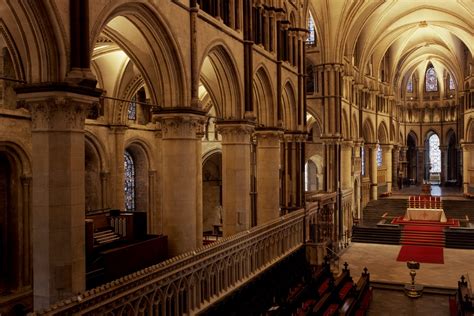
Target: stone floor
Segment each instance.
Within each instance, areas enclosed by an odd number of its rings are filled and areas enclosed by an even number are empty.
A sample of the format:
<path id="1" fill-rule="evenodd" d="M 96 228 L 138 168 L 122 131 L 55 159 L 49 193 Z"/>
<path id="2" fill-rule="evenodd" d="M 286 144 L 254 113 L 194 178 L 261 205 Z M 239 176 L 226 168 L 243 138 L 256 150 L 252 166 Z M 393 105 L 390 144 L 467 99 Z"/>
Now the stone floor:
<path id="1" fill-rule="evenodd" d="M 436 196 L 443 196 L 443 198 L 455 199 L 459 198 L 460 199 L 464 199 L 463 195 L 462 188 L 458 187 L 447 187 L 436 185 L 431 185 L 431 195 Z M 412 185 L 412 186 L 405 187 L 397 191 L 393 191 L 391 198 L 399 198 L 405 196 L 407 197 L 411 195 L 417 195 L 421 194 L 421 186 Z"/>
<path id="2" fill-rule="evenodd" d="M 405 262 L 396 261 L 401 246 L 357 243 L 352 243 L 343 253 L 340 260 L 340 267 L 346 261 L 349 265 L 353 279 L 357 280 L 364 267 L 368 268 L 371 281 L 402 284 L 410 282 L 409 272 Z M 405 296 L 403 291 L 374 288 L 373 299 L 368 312 L 369 316 L 427 315 L 434 316 L 449 315 L 449 303 L 447 295 L 424 293 L 420 299 L 411 299 Z M 416 283 L 444 289 L 455 289 L 461 275 L 469 277 L 474 281 L 474 250 L 448 249 L 444 248 L 444 264 L 433 264 L 421 263 L 420 268 L 417 272 Z"/>
<path id="3" fill-rule="evenodd" d="M 408 298 L 402 291 L 398 291 L 381 289 L 374 289 L 373 294 L 373 299 L 371 303 L 367 314 L 370 316 L 397 316 L 404 315 L 413 316 L 418 315 L 441 316 L 449 315 L 449 303 L 448 296 L 434 294 L 424 293 L 422 297 L 415 299 Z"/>
<path id="4" fill-rule="evenodd" d="M 341 257 L 340 262 L 341 268 L 345 261 L 349 263 L 349 269 L 356 280 L 364 267 L 368 268 L 371 280 L 377 281 L 399 283 L 406 283 L 410 281 L 409 271 L 405 262 L 400 262 L 396 261 L 401 246 L 397 245 L 363 244 L 365 243 L 352 243 L 345 251 Z M 468 276 L 468 274 L 474 283 L 474 250 L 449 249 L 445 247 L 444 252 L 444 264 L 435 264 L 421 263 L 420 270 L 417 271 L 416 279 L 417 283 L 438 287 L 447 288 L 457 288 L 457 282 L 462 275 Z"/>

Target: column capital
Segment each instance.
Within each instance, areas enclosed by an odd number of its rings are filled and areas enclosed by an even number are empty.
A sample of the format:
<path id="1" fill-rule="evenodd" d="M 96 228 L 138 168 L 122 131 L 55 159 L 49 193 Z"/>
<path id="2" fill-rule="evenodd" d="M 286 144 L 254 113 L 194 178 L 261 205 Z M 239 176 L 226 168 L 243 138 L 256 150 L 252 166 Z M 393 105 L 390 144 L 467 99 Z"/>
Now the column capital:
<path id="1" fill-rule="evenodd" d="M 217 130 L 221 135 L 232 134 L 252 134 L 255 129 L 255 122 L 247 120 L 217 120 L 216 123 Z"/>
<path id="2" fill-rule="evenodd" d="M 202 126 L 206 121 L 205 112 L 198 109 L 186 107 L 188 108 L 163 108 L 153 114 L 154 118 L 160 123 L 162 132 L 162 139 L 194 139 L 198 138 L 201 132 Z"/>
<path id="3" fill-rule="evenodd" d="M 354 146 L 354 141 L 350 140 L 343 140 L 341 143 L 342 147 L 345 148 L 353 148 Z"/>
<path id="4" fill-rule="evenodd" d="M 464 149 L 469 150 L 473 150 L 474 148 L 474 142 L 471 142 L 461 141 L 460 144 L 461 149 L 464 150 Z"/>
<path id="5" fill-rule="evenodd" d="M 285 141 L 296 142 L 305 142 L 307 138 L 307 133 L 299 131 L 287 131 L 284 133 L 284 137 Z"/>
<path id="6" fill-rule="evenodd" d="M 18 107 L 26 108 L 30 110 L 32 119 L 32 131 L 53 130 L 71 130 L 83 131 L 86 118 L 89 112 L 98 103 L 102 90 L 70 83 L 63 82 L 61 83 L 45 83 L 26 85 L 14 88 L 17 94 L 18 103 Z"/>
<path id="7" fill-rule="evenodd" d="M 390 150 L 394 148 L 394 145 L 389 143 L 387 145 L 387 143 L 385 144 L 380 144 L 380 147 L 384 150 Z"/>

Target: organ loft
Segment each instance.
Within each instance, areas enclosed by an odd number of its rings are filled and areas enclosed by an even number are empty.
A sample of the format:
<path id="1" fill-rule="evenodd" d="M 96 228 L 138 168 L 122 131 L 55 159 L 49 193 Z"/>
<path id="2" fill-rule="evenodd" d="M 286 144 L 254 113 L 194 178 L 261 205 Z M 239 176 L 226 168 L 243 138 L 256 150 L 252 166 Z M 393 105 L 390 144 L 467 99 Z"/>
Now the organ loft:
<path id="1" fill-rule="evenodd" d="M 132 0 L 102 1 L 76 0 L 0 0 L 0 315 L 64 315 L 331 315 L 378 314 L 408 305 L 397 294 L 409 280 L 406 261 L 421 263 L 416 282 L 438 290 L 417 301 L 416 312 L 428 314 L 431 307 L 453 313 L 472 311 L 472 266 L 474 243 L 474 2 L 470 0 L 361 1 L 283 0 Z M 376 286 L 387 283 L 396 288 L 390 291 Z"/>

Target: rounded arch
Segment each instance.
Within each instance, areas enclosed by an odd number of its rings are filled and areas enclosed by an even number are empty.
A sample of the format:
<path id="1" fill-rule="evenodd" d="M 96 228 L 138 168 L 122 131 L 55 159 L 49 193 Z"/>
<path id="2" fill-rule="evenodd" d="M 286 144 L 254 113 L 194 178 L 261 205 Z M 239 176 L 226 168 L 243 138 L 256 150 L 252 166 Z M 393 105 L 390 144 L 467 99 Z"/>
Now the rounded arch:
<path id="1" fill-rule="evenodd" d="M 264 65 L 260 65 L 254 75 L 253 84 L 253 99 L 254 107 L 257 113 L 257 121 L 260 125 L 268 127 L 276 126 L 276 120 L 274 108 L 275 108 L 274 103 L 275 104 L 273 91 L 274 91 L 268 72 Z"/>
<path id="2" fill-rule="evenodd" d="M 153 223 L 151 221 L 154 217 L 154 211 L 151 204 L 150 192 L 153 192 L 154 183 L 150 182 L 150 174 L 152 171 L 150 167 L 152 159 L 151 158 L 150 149 L 146 142 L 138 138 L 131 138 L 126 142 L 124 156 L 125 154 L 125 160 L 132 158 L 133 174 L 128 174 L 125 169 L 124 181 L 125 179 L 124 188 L 124 195 L 126 187 L 128 189 L 127 185 L 133 185 L 133 196 L 128 197 L 134 199 L 131 210 L 136 211 L 147 212 L 148 228 L 151 232 Z M 125 201 L 127 201 L 127 196 L 125 196 Z M 124 165 L 124 170 L 125 168 L 127 165 Z"/>
<path id="3" fill-rule="evenodd" d="M 220 150 L 212 150 L 203 157 L 202 170 L 203 211 L 203 231 L 207 234 L 222 233 L 219 231 L 215 231 L 214 227 L 220 227 L 214 225 L 222 225 L 222 158 L 222 154 Z"/>
<path id="4" fill-rule="evenodd" d="M 140 70 L 149 89 L 153 103 L 166 107 L 174 107 L 190 104 L 184 71 L 183 57 L 176 40 L 163 16 L 158 10 L 158 8 L 142 2 L 127 3 L 112 2 L 103 8 L 93 26 L 91 33 L 90 58 L 92 59 L 94 45 L 102 31 L 109 37 L 114 40 L 133 61 Z M 133 47 L 143 47 L 138 51 L 133 49 Z"/>
<path id="5" fill-rule="evenodd" d="M 21 146 L 12 142 L 0 141 L 0 252 L 2 255 L 0 258 L 0 293 L 15 291 L 21 284 L 29 285 L 31 281 L 31 261 L 28 255 L 31 246 L 29 234 L 31 230 L 31 212 L 30 207 L 31 203 L 30 199 L 31 195 L 31 168 L 30 161 Z"/>
<path id="6" fill-rule="evenodd" d="M 212 43 L 207 47 L 200 62 L 200 79 L 211 97 L 213 103 L 216 108 L 216 113 L 220 118 L 229 119 L 242 118 L 241 77 L 236 66 L 236 61 L 225 44 L 220 40 Z"/>
<path id="7" fill-rule="evenodd" d="M 283 127 L 289 130 L 296 130 L 297 125 L 297 121 L 296 114 L 297 116 L 296 103 L 295 90 L 292 82 L 289 80 L 285 83 L 282 95 L 282 115 Z"/>

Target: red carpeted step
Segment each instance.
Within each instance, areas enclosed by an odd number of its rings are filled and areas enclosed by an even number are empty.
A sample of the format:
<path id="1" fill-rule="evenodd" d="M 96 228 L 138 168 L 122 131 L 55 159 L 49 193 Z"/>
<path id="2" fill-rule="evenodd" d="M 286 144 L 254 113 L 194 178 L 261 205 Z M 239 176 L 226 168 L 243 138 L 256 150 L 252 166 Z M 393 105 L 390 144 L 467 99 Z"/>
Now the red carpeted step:
<path id="1" fill-rule="evenodd" d="M 405 225 L 399 242 L 403 245 L 433 246 L 438 247 L 444 247 L 445 243 L 444 227 L 436 225 L 431 226 L 427 225 Z"/>
<path id="2" fill-rule="evenodd" d="M 397 261 L 415 261 L 423 263 L 433 263 L 444 264 L 444 259 L 443 248 L 441 247 L 417 246 L 405 245 L 401 247 L 400 252 L 397 258 Z"/>

